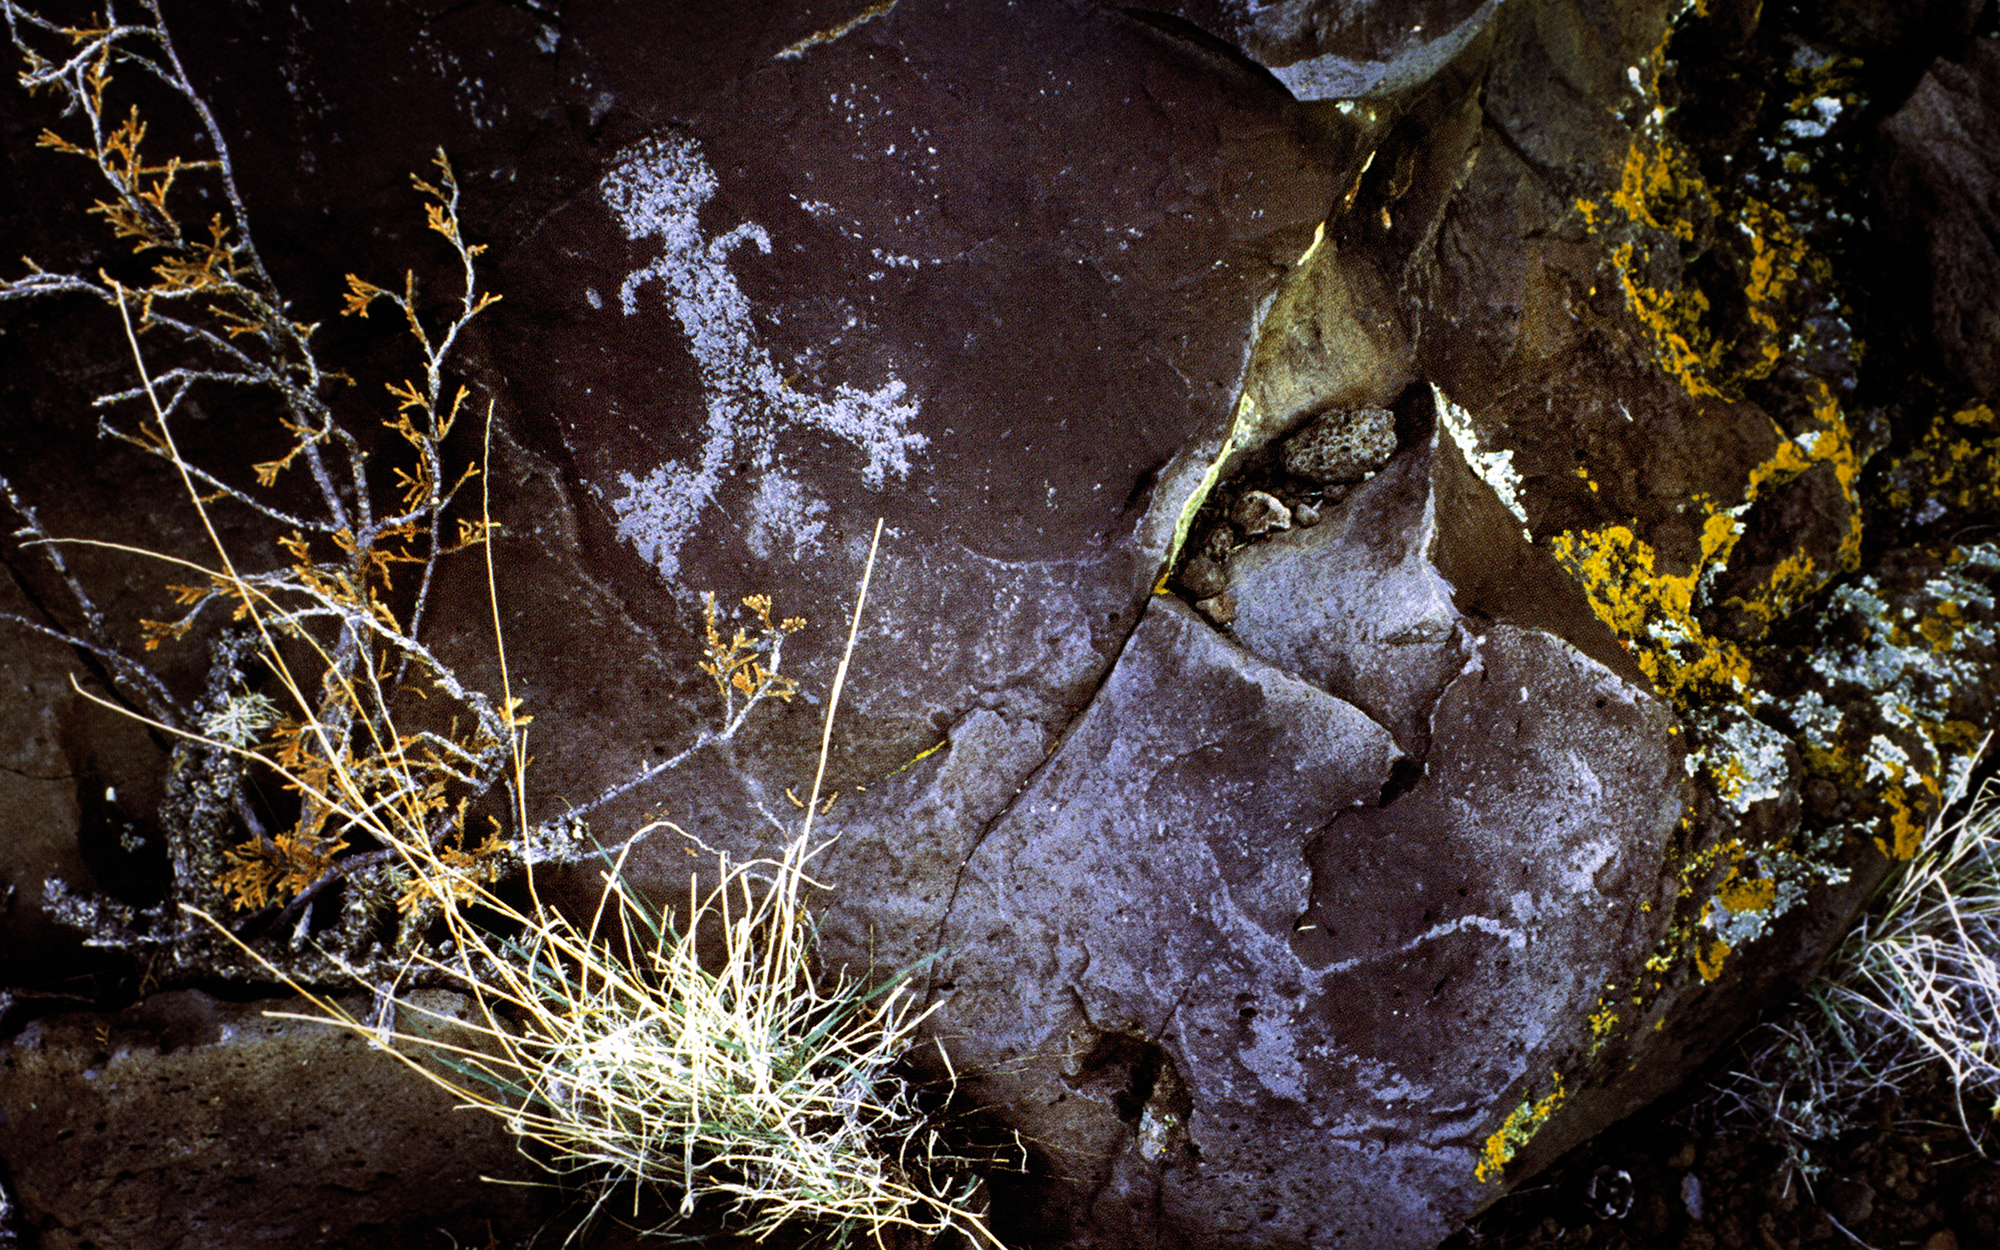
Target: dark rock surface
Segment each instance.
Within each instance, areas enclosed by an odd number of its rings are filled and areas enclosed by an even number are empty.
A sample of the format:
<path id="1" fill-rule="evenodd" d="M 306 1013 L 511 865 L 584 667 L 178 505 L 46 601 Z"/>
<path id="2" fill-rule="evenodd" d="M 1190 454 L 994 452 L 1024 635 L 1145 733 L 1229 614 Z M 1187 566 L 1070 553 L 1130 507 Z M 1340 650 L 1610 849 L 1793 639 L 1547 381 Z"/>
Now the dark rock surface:
<path id="1" fill-rule="evenodd" d="M 1703 73 L 1792 55 L 1745 4 L 1670 29 L 1673 4 L 1542 0 L 1271 7 L 903 4 L 859 14 L 837 6 L 375 5 L 289 17 L 213 9 L 178 32 L 238 147 L 239 176 L 306 317 L 331 316 L 342 272 L 427 266 L 405 179 L 444 144 L 468 181 L 467 231 L 490 243 L 503 302 L 470 342 L 469 369 L 498 402 L 492 475 L 512 678 L 535 716 L 535 817 L 579 807 L 690 741 L 717 711 L 699 648 L 702 602 L 765 591 L 811 623 L 786 652 L 802 698 L 588 817 L 610 837 L 657 810 L 740 855 L 771 846 L 808 780 L 843 618 L 877 517 L 888 527 L 837 738 L 820 929 L 833 957 L 890 969 L 944 950 L 928 989 L 966 1095 L 1030 1141 L 1031 1173 L 996 1180 L 996 1226 L 1018 1244 L 1425 1247 L 1559 1153 L 1680 1080 L 1774 989 L 1807 974 L 1993 712 L 1991 559 L 1975 543 L 1995 503 L 1941 434 L 1882 492 L 1862 479 L 1893 418 L 1992 445 L 1992 419 L 1869 406 L 1815 225 L 1730 171 L 1790 118 L 1775 92 L 1699 92 Z M 79 1098 L 103 1151 L 54 1146 L 65 1125 L 13 1113 L 0 1157 L 28 1223 L 134 1248 L 173 1244 L 205 1187 L 152 1161 L 170 1123 L 214 1132 L 211 1177 L 249 1175 L 297 1205 L 228 1211 L 230 1236 L 311 1245 L 310 1211 L 344 1211 L 329 1229 L 398 1228 L 409 1205 L 469 1211 L 496 1132 L 427 1156 L 419 1103 L 386 1120 L 344 1101 L 380 1056 L 244 1014 L 229 1039 L 176 1051 L 143 1039 L 96 1060 L 91 1021 L 50 1018 L 16 1041 L 0 1095 L 143 1063 L 168 1092 Z M 144 855 L 105 851 L 157 809 L 164 748 L 62 700 L 59 651 L 7 634 L 7 976 L 29 984 L 43 952 L 73 958 L 31 903 L 47 875 L 80 889 L 145 890 Z M 8 348 L 54 365 L 15 372 L 0 433 L 16 483 L 45 497 L 50 529 L 201 549 L 171 484 L 93 445 L 83 401 L 123 350 L 42 309 Z M 1982 126 L 1989 49 L 1939 67 L 1886 133 L 1957 232 L 1930 267 L 1976 276 L 1993 144 L 1943 142 L 1950 125 Z M 303 1046 L 333 1092 L 268 1091 L 327 1111 L 270 1137 L 218 1121 L 193 1092 L 266 1072 Z M 472 679 L 493 678 L 484 570 L 458 565 L 439 587 L 432 641 Z M 1283 457 L 1286 437 L 1329 412 L 1385 411 L 1339 468 L 1344 498 Z M 1978 387 L 1992 294 L 1967 280 L 1936 328 L 1937 349 Z M 397 350 L 377 327 L 337 323 L 323 339 L 372 385 Z M 119 617 L 146 615 L 157 571 L 108 559 L 91 568 Z M 633 878 L 669 898 L 686 889 L 687 846 L 656 838 L 634 852 Z M 43 263 L 98 261 L 22 196 L 11 207 Z M 9 549 L 11 611 L 69 612 L 30 553 Z M 119 1169 L 161 1178 L 153 1225 L 102 1198 Z M 40 169 L 31 105 L 8 102 L 8 169 Z M 1232 507 L 1257 495 L 1317 526 L 1230 526 Z M 249 421 L 215 406 L 198 451 L 221 463 Z M 196 649 L 161 666 L 182 687 L 202 674 Z M 272 535 L 238 519 L 230 541 L 266 551 Z M 593 871 L 550 885 L 587 901 Z M 1906 235 L 1935 211 L 1911 192 Z"/>
<path id="2" fill-rule="evenodd" d="M 1218 35 L 1267 68 L 1301 100 L 1342 100 L 1393 96 L 1428 81 L 1481 34 L 1502 6 L 1497 0 L 1422 0 L 1407 4 L 1241 6 L 1209 0 L 1193 0 L 1189 3 L 1144 5 L 1139 12 L 1157 12 L 1176 20 L 1167 30 L 1186 22 L 1212 39 Z"/>
<path id="3" fill-rule="evenodd" d="M 416 1079 L 392 1057 L 328 1023 L 266 1018 L 264 1003 L 238 1004 L 185 990 L 159 994 L 116 1014 L 70 1013 L 31 1022 L 0 1050 L 0 1151 L 21 1228 L 41 1250 L 158 1246 L 227 1250 L 249 1245 L 381 1247 L 477 1243 L 490 1222 L 515 1231 L 531 1226 L 541 1200 L 536 1189 L 481 1183 L 481 1175 L 517 1181 L 538 1179 L 497 1118 L 457 1107 L 459 1100 Z M 466 1011 L 465 999 L 432 993 L 419 998 L 425 1007 L 450 1016 Z M 437 1033 L 436 1026 L 405 1010 L 396 1027 Z M 296 999 L 271 1009 L 314 1012 Z M 345 1005 L 366 1014 L 365 999 Z"/>
<path id="4" fill-rule="evenodd" d="M 1929 322 L 1931 337 L 1951 374 L 1974 392 L 1990 400 L 2000 396 L 2000 214 L 1990 194 L 2000 175 L 2000 159 L 1988 141 L 2000 126 L 2000 44 L 1992 39 L 1971 40 L 1963 54 L 1934 61 L 1904 105 L 1883 124 L 1884 158 L 1881 181 L 1885 212 L 1903 264 L 1922 279 L 1908 280 L 1909 310 L 1919 325 Z"/>
<path id="5" fill-rule="evenodd" d="M 1316 1009 L 1293 950 L 1294 929 L 1309 903 L 1304 844 L 1342 811 L 1377 798 L 1400 754 L 1385 732 L 1354 707 L 1242 654 L 1180 604 L 1164 599 L 1149 611 L 1110 677 L 1054 756 L 966 858 L 943 936 L 953 953 L 939 1026 L 972 1065 L 974 1095 L 1018 1123 L 1056 1178 L 1077 1188 L 1044 1197 L 1048 1233 L 1086 1222 L 1104 1236 L 1145 1236 L 1149 1226 L 1287 1243 L 1327 1217 L 1308 1197 L 1383 1115 L 1316 1091 L 1331 1083 L 1300 1028 Z M 1372 1209 L 1348 1202 L 1353 1236 L 1395 1225 L 1408 1203 L 1428 1201 L 1417 1181 Z M 1249 751 L 1272 765 L 1251 775 L 1236 764 Z M 1273 1098 L 1299 1110 L 1281 1120 L 1268 1114 Z"/>

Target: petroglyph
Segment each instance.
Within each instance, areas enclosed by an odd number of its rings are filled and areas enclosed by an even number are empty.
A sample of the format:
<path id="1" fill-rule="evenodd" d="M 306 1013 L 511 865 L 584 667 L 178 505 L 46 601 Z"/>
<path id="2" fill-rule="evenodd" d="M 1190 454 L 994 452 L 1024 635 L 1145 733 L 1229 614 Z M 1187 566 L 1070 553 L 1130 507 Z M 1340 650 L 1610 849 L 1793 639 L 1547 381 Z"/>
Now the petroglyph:
<path id="1" fill-rule="evenodd" d="M 627 150 L 602 179 L 598 190 L 630 239 L 655 239 L 662 254 L 625 278 L 618 295 L 625 316 L 639 315 L 647 285 L 657 283 L 680 324 L 701 376 L 707 415 L 705 440 L 695 462 L 668 461 L 642 477 L 622 472 L 626 494 L 611 502 L 620 533 L 670 580 L 678 573 L 680 550 L 715 497 L 729 465 L 747 461 L 765 480 L 759 499 L 805 498 L 796 482 L 771 483 L 783 470 L 773 461 L 776 438 L 786 428 L 814 429 L 855 447 L 867 458 L 861 476 L 871 489 L 910 473 L 910 455 L 928 445 L 928 438 L 909 429 L 919 404 L 904 401 L 907 385 L 893 374 L 873 392 L 839 384 L 828 398 L 803 393 L 774 362 L 752 316 L 751 305 L 727 265 L 733 251 L 746 242 L 769 254 L 771 240 L 763 225 L 747 221 L 712 239 L 703 234 L 698 213 L 718 189 L 717 177 L 694 140 L 672 135 L 647 139 Z M 818 532 L 818 509 L 806 502 L 798 514 L 802 543 Z"/>

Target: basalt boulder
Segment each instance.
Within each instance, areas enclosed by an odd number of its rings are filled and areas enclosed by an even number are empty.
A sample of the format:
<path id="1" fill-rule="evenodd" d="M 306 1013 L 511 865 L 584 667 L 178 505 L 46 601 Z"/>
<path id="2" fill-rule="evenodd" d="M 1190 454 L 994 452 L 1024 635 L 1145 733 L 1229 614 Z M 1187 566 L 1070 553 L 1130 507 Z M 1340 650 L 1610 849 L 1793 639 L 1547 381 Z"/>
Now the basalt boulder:
<path id="1" fill-rule="evenodd" d="M 658 813 L 741 856 L 783 839 L 811 774 L 845 618 L 879 517 L 885 534 L 835 736 L 817 912 L 828 959 L 882 972 L 922 961 L 933 1028 L 982 1124 L 1022 1134 L 1031 1166 L 992 1179 L 995 1227 L 1019 1244 L 1426 1247 L 1563 1149 L 1680 1080 L 1777 987 L 1804 976 L 1964 759 L 1961 725 L 1990 714 L 1991 562 L 1976 545 L 1899 553 L 1993 507 L 1943 434 L 1920 444 L 1898 486 L 1941 500 L 1923 526 L 1866 530 L 1894 501 L 1864 497 L 1886 419 L 1857 406 L 1852 327 L 1813 248 L 1830 225 L 1789 220 L 1718 157 L 1784 129 L 1783 104 L 1692 85 L 1777 55 L 1749 5 L 1672 21 L 1668 3 L 1375 4 L 1242 15 L 1232 8 L 903 4 L 841 10 L 618 6 L 325 9 L 308 25 L 210 13 L 184 31 L 281 274 L 333 312 L 344 271 L 425 264 L 406 181 L 443 144 L 466 179 L 465 219 L 505 297 L 464 345 L 469 376 L 495 404 L 487 460 L 512 687 L 534 713 L 533 819 L 572 813 L 611 837 Z M 82 534 L 130 494 L 171 512 L 173 484 L 105 455 L 105 480 L 62 485 L 92 448 L 86 339 L 53 313 L 22 331 L 65 367 L 32 385 L 4 431 L 17 478 L 49 489 L 49 528 Z M 21 767 L 50 770 L 31 798 L 84 846 L 114 845 L 156 741 L 104 747 L 82 710 L 11 703 Z M 784 652 L 800 696 L 640 787 L 619 788 L 714 725 L 725 693 L 701 668 L 705 628 L 759 591 L 809 622 Z M 461 561 L 442 572 L 428 638 L 468 680 L 496 683 L 485 568 Z M 24 1128 L 0 1142 L 22 1211 L 42 1223 L 111 1177 L 79 1153 L 70 1180 L 29 1167 Z M 187 1080 L 105 1107 L 106 1124 L 208 1123 Z M 692 844 L 656 836 L 633 850 L 630 877 L 667 900 L 685 893 Z M 17 891 L 81 872 L 67 837 L 42 830 L 6 860 Z M 85 1028 L 45 1025 L 17 1053 L 88 1082 Z M 23 615 L 66 610 L 36 553 L 10 550 Z M 198 555 L 199 529 L 124 508 L 114 530 Z M 390 332 L 342 322 L 324 342 L 382 371 Z M 1368 413 L 1332 470 L 1286 446 Z M 199 453 L 224 457 L 257 415 L 212 407 Z M 115 859 L 78 888 L 143 891 L 144 857 Z M 325 1162 L 296 1142 L 263 1182 L 304 1184 Z M 379 1058 L 358 1045 L 320 1057 L 340 1087 Z M 48 690 L 52 659 L 9 638 L 9 665 Z M 132 561 L 102 566 L 137 612 L 150 573 Z M 545 884 L 586 907 L 600 881 L 589 867 Z M 403 1170 L 341 1185 L 401 1204 Z M 1871 711 L 1870 681 L 1908 694 L 1902 721 Z M 322 1124 L 330 1137 L 374 1114 L 355 1095 Z M 24 238 L 73 246 L 23 199 Z M 247 550 L 281 537 L 250 518 L 227 530 Z M 11 127 L 8 161 L 31 168 L 33 128 Z M 116 784 L 86 785 L 79 758 L 113 759 Z M 198 649 L 165 677 L 198 684 Z"/>

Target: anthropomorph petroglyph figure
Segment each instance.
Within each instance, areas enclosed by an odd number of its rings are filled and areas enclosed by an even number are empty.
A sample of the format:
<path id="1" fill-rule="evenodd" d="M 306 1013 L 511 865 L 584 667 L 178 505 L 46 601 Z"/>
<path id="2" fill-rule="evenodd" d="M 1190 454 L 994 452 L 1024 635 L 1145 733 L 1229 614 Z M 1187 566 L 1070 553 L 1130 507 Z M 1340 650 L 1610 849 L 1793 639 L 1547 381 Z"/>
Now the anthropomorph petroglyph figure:
<path id="1" fill-rule="evenodd" d="M 678 573 L 680 549 L 714 498 L 728 466 L 747 460 L 765 480 L 756 499 L 795 502 L 794 538 L 808 540 L 818 532 L 823 505 L 811 500 L 772 463 L 776 437 L 783 428 L 804 427 L 841 439 L 866 455 L 862 478 L 871 489 L 910 472 L 910 454 L 927 446 L 928 438 L 909 429 L 919 405 L 901 401 L 907 386 L 893 375 L 874 392 L 839 384 L 828 398 L 795 390 L 763 344 L 747 299 L 727 266 L 737 246 L 749 241 L 768 254 L 771 241 L 763 226 L 748 221 L 713 239 L 704 236 L 697 214 L 718 188 L 716 175 L 693 140 L 673 134 L 644 140 L 626 151 L 599 182 L 600 193 L 630 239 L 657 240 L 662 254 L 624 279 L 619 295 L 625 315 L 637 315 L 648 284 L 657 281 L 682 327 L 702 380 L 707 412 L 706 436 L 696 464 L 668 461 L 642 477 L 620 474 L 627 493 L 612 503 L 621 537 L 633 543 L 668 579 Z"/>

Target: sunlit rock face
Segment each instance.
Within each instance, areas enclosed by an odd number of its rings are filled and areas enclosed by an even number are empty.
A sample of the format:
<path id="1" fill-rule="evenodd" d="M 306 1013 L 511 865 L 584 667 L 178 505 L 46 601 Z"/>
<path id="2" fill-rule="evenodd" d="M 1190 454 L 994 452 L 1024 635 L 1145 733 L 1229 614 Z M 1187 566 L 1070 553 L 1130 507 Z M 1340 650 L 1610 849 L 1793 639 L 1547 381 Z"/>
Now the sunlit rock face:
<path id="1" fill-rule="evenodd" d="M 1734 77 L 1794 34 L 1757 43 L 1755 5 L 1674 21 L 1669 3 L 1265 5 L 901 4 L 329 9 L 307 26 L 205 15 L 185 32 L 285 281 L 334 293 L 345 271 L 431 273 L 406 181 L 444 145 L 468 186 L 465 216 L 504 298 L 466 345 L 472 381 L 495 401 L 489 468 L 512 687 L 534 713 L 533 815 L 578 810 L 608 840 L 659 814 L 739 856 L 774 846 L 808 790 L 844 626 L 879 518 L 884 537 L 832 747 L 818 918 L 828 959 L 883 972 L 921 961 L 932 1026 L 982 1124 L 1021 1133 L 1029 1170 L 992 1178 L 995 1227 L 1018 1245 L 1422 1248 L 1576 1141 L 1677 1082 L 1781 983 L 1809 968 L 1959 764 L 1950 745 L 1990 709 L 1994 558 L 1955 538 L 1994 501 L 1951 440 L 1995 424 L 1974 408 L 1923 441 L 1872 505 L 1863 471 L 1895 415 L 1859 407 L 1851 333 L 1812 250 L 1821 236 L 1715 172 L 1718 152 L 1782 170 L 1804 141 Z M 720 716 L 704 655 L 708 595 L 726 637 L 755 591 L 809 624 L 785 644 L 799 697 L 758 711 L 735 741 L 620 791 Z M 83 743 L 109 739 L 78 712 L 26 709 L 10 771 L 61 780 L 36 803 L 82 812 Z M 1985 54 L 1930 74 L 1892 149 L 1953 185 L 1986 177 L 1912 128 L 1925 117 L 1982 117 Z M 446 570 L 429 638 L 469 674 L 496 680 L 484 568 Z M 0 1163 L 46 1211 L 98 1190 L 0 1132 Z M 668 900 L 685 894 L 693 843 L 656 836 L 633 850 L 632 879 Z M 7 430 L 25 481 L 65 483 L 81 451 Z M 403 368 L 375 328 L 337 322 L 324 333 L 374 373 Z M 61 839 L 12 843 L 16 879 L 80 871 Z M 80 482 L 50 512 L 83 523 L 131 490 Z M 144 747 L 121 743 L 116 791 L 134 804 Z M 548 890 L 587 905 L 599 879 L 580 869 Z M 182 1089 L 116 1113 L 172 1121 Z M 8 159 L 37 169 L 23 128 Z"/>

